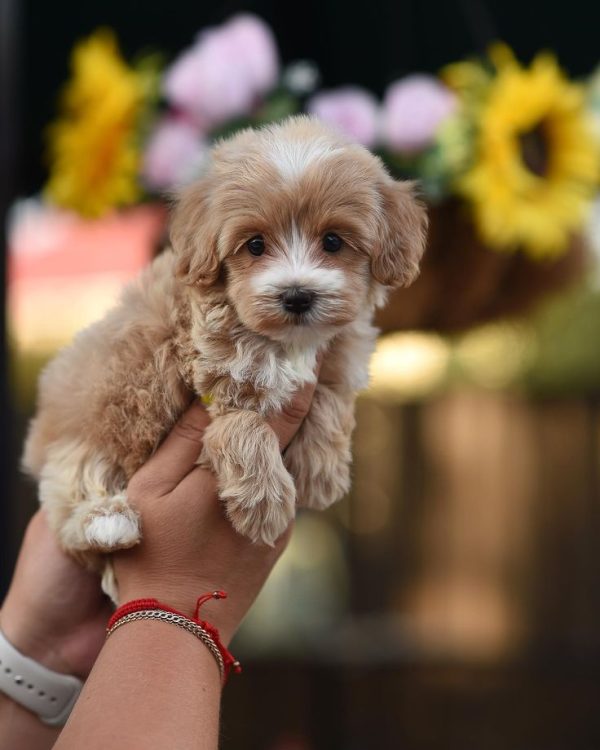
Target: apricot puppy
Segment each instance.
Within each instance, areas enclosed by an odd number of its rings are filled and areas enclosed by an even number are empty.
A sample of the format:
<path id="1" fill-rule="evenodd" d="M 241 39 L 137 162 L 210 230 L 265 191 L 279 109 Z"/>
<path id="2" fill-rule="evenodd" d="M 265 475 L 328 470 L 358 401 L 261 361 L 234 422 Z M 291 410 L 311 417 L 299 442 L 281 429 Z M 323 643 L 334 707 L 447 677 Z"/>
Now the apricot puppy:
<path id="1" fill-rule="evenodd" d="M 142 538 L 138 513 L 128 503 L 126 489 L 129 478 L 148 459 L 189 402 L 190 391 L 210 397 L 211 422 L 199 461 L 214 469 L 226 512 L 237 532 L 271 545 L 293 518 L 296 504 L 321 509 L 340 499 L 349 487 L 350 446 L 355 394 L 367 384 L 369 359 L 377 333 L 371 323 L 375 307 L 384 303 L 387 289 L 413 281 L 426 242 L 426 211 L 414 198 L 412 184 L 393 181 L 378 158 L 308 117 L 298 117 L 259 130 L 246 130 L 214 147 L 206 175 L 180 193 L 172 216 L 171 247 L 156 259 L 124 293 L 120 303 L 101 320 L 85 330 L 51 362 L 40 379 L 38 412 L 30 426 L 24 457 L 24 468 L 39 481 L 40 499 L 64 549 L 94 564 L 100 553 L 134 545 Z M 311 411 L 283 457 L 266 417 L 286 403 L 298 386 L 314 378 L 315 359 L 321 350 L 326 352 Z"/>

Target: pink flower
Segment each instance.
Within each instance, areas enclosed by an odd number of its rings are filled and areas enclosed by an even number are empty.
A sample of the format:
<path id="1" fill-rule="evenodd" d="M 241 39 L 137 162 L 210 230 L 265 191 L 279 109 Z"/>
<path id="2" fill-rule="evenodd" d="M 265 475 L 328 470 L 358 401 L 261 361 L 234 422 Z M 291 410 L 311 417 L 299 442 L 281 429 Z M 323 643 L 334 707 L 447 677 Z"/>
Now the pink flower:
<path id="1" fill-rule="evenodd" d="M 195 169 L 199 167 L 207 152 L 207 146 L 199 134 L 197 128 L 187 121 L 166 116 L 156 127 L 146 146 L 143 159 L 142 174 L 145 183 L 151 188 L 159 191 L 169 189 L 186 182 L 192 177 Z"/>
<path id="2" fill-rule="evenodd" d="M 275 85 L 278 74 L 278 58 L 274 38 L 268 26 L 259 18 L 250 14 L 240 14 L 221 26 L 208 29 L 199 35 L 195 44 L 181 55 L 166 72 L 163 84 L 165 94 L 170 103 L 189 115 L 204 128 L 211 128 L 231 118 L 249 113 L 259 98 Z"/>
<path id="3" fill-rule="evenodd" d="M 372 147 L 376 143 L 378 132 L 378 105 L 374 96 L 368 92 L 357 87 L 346 87 L 331 91 L 318 93 L 307 103 L 307 110 L 348 137 L 367 147 Z"/>
<path id="4" fill-rule="evenodd" d="M 264 94 L 274 87 L 277 81 L 279 70 L 278 56 L 275 39 L 269 27 L 259 18 L 250 14 L 241 14 L 232 18 L 224 28 L 233 40 L 237 49 L 237 53 L 242 59 L 241 65 L 249 74 L 249 80 L 257 94 Z"/>
<path id="5" fill-rule="evenodd" d="M 388 88 L 384 98 L 382 124 L 382 137 L 386 144 L 393 150 L 401 153 L 412 154 L 420 151 L 431 144 L 441 123 L 455 111 L 457 104 L 455 95 L 436 78 L 423 74 L 414 74 L 391 84 Z"/>

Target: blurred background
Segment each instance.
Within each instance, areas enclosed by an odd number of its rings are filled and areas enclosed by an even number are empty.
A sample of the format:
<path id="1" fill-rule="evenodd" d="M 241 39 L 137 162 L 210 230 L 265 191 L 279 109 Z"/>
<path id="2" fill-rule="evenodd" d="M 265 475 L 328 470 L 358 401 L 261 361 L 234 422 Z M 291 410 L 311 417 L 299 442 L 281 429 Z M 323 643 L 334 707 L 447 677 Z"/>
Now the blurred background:
<path id="1" fill-rule="evenodd" d="M 197 175 L 212 139 L 244 125 L 268 122 L 298 111 L 312 112 L 380 154 L 395 176 L 418 179 L 430 208 L 431 235 L 421 277 L 411 289 L 395 295 L 379 320 L 383 334 L 372 364 L 372 385 L 358 403 L 353 492 L 325 514 L 301 513 L 292 542 L 234 644 L 246 672 L 225 691 L 222 747 L 268 750 L 363 750 L 369 748 L 464 750 L 583 750 L 600 747 L 600 202 L 600 75 L 600 6 L 577 0 L 570 3 L 502 0 L 409 0 L 270 2 L 157 3 L 0 0 L 0 206 L 3 225 L 2 305 L 0 578 L 5 589 L 26 522 L 36 507 L 36 489 L 17 471 L 24 431 L 35 406 L 35 385 L 41 366 L 82 327 L 110 308 L 121 289 L 164 245 L 166 221 L 163 193 Z"/>

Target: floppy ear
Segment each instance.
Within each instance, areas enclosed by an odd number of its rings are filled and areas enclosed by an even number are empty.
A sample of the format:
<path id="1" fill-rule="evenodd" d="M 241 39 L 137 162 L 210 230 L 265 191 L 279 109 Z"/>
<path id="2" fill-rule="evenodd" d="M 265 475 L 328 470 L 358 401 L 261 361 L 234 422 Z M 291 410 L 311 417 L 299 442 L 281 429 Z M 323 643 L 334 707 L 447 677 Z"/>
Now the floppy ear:
<path id="1" fill-rule="evenodd" d="M 411 182 L 400 182 L 387 178 L 380 188 L 382 199 L 382 219 L 379 231 L 379 241 L 375 247 L 371 263 L 371 269 L 374 279 L 387 286 L 408 286 L 415 280 L 419 272 L 419 263 L 426 246 L 428 219 L 425 205 L 415 197 L 415 184 Z"/>
<path id="2" fill-rule="evenodd" d="M 204 178 L 183 189 L 177 196 L 170 227 L 170 240 L 177 257 L 176 273 L 185 283 L 203 286 L 210 286 L 218 279 L 221 265 L 218 250 L 218 228 L 216 212 L 212 207 L 210 178 Z"/>

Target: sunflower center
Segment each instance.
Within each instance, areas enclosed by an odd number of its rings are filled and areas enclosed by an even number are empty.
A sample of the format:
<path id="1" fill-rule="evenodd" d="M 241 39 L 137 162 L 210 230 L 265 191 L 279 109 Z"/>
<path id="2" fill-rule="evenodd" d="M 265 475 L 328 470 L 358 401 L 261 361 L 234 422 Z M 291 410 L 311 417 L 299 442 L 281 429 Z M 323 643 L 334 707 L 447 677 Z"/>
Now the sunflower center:
<path id="1" fill-rule="evenodd" d="M 536 127 L 529 131 L 519 134 L 519 142 L 522 161 L 527 169 L 538 177 L 542 177 L 546 175 L 548 169 L 549 159 L 549 152 L 548 139 L 542 121 Z"/>

